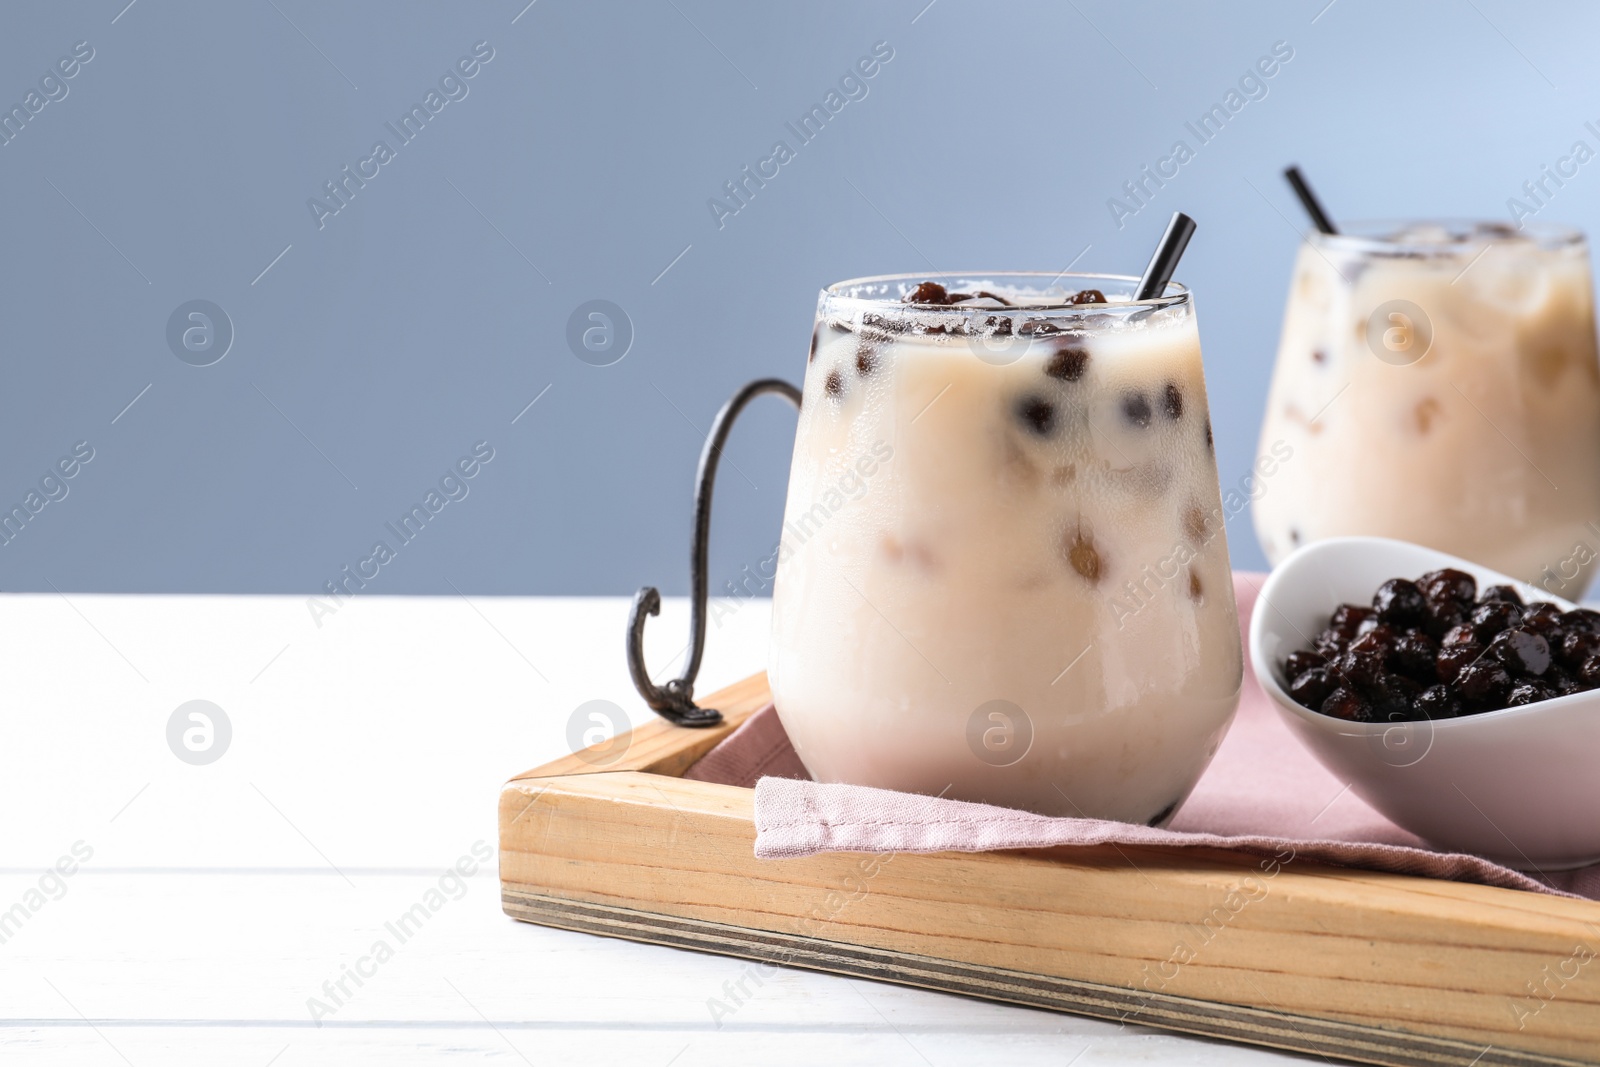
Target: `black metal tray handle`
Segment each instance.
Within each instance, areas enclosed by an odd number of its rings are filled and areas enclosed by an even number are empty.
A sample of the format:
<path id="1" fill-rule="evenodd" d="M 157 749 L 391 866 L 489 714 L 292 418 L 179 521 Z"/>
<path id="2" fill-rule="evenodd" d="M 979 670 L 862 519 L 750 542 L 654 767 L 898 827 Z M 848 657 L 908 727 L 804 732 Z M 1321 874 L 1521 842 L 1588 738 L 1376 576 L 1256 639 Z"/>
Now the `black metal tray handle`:
<path id="1" fill-rule="evenodd" d="M 720 710 L 699 707 L 693 700 L 694 683 L 700 667 L 705 644 L 708 591 L 708 552 L 714 482 L 723 447 L 737 417 L 752 400 L 766 393 L 778 393 L 799 409 L 802 390 L 781 379 L 766 378 L 750 382 L 737 391 L 718 412 L 700 456 L 697 471 L 690 561 L 692 606 L 690 651 L 682 676 L 657 687 L 647 674 L 643 649 L 643 632 L 648 617 L 660 614 L 660 594 L 655 587 L 645 586 L 637 592 L 631 610 L 626 645 L 627 660 L 633 683 L 650 708 L 675 725 L 687 727 L 711 727 L 724 721 Z"/>

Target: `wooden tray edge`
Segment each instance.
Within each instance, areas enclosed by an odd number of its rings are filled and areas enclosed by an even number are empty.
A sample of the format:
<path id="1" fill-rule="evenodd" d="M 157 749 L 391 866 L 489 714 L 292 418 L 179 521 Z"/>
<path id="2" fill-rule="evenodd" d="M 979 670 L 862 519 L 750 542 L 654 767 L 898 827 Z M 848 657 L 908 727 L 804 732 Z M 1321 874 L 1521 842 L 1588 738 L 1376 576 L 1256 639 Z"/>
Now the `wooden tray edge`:
<path id="1" fill-rule="evenodd" d="M 724 722 L 715 727 L 689 728 L 676 726 L 652 714 L 650 720 L 605 742 L 517 774 L 507 782 L 614 771 L 639 771 L 676 777 L 771 701 L 765 672 L 758 672 L 705 698 L 704 705 L 723 712 Z"/>
<path id="2" fill-rule="evenodd" d="M 1126 989 L 1067 978 L 991 969 L 981 965 L 823 939 L 815 939 L 540 892 L 542 887 L 510 881 L 502 874 L 503 910 L 513 918 L 543 925 L 792 965 L 1025 1005 L 1121 1020 L 1126 1008 L 1093 1010 L 1094 1003 L 1120 1004 L 1130 999 Z M 1449 1037 L 1162 994 L 1164 1008 L 1144 1011 L 1136 1021 L 1149 1025 L 1237 1041 L 1396 1067 L 1441 1064 L 1576 1065 L 1584 1062 L 1549 1053 L 1474 1044 Z M 590 749 L 533 769 L 508 781 L 501 795 L 500 824 L 502 848 L 521 817 L 547 788 L 561 793 L 563 777 L 575 788 L 581 778 L 601 772 L 638 772 L 620 779 L 638 781 L 661 780 L 683 803 L 661 797 L 683 816 L 703 806 L 703 814 L 750 820 L 743 797 L 731 805 L 729 791 L 747 795 L 754 791 L 681 780 L 682 774 L 710 748 L 770 701 L 765 675 L 759 673 L 711 696 L 705 702 L 722 710 L 729 721 L 713 729 L 690 730 L 657 719 L 637 729 L 620 759 L 598 759 Z M 1331 867 L 1334 878 L 1412 884 L 1435 895 L 1491 894 L 1499 905 L 1539 903 L 1544 906 L 1520 909 L 1541 913 L 1558 904 L 1584 903 L 1506 889 Z M 1079 992 L 1046 996 L 1027 989 L 1030 982 Z M 913 973 L 902 978 L 883 961 L 906 960 Z M 923 980 L 922 975 L 962 972 L 960 979 Z M 515 814 L 507 800 L 514 792 L 526 797 Z M 773 940 L 797 942 L 793 947 L 759 949 Z M 871 966 L 845 963 L 870 956 Z"/>
<path id="3" fill-rule="evenodd" d="M 1437 1067 L 1441 1065 L 1480 1065 L 1489 1067 L 1584 1067 L 1584 1062 L 1339 1021 L 1156 993 L 1139 995 L 1126 988 L 1005 970 L 822 939 L 765 931 L 542 894 L 512 883 L 502 884 L 503 911 L 514 919 L 551 927 L 875 980 L 1127 1023 L 1389 1067 Z"/>

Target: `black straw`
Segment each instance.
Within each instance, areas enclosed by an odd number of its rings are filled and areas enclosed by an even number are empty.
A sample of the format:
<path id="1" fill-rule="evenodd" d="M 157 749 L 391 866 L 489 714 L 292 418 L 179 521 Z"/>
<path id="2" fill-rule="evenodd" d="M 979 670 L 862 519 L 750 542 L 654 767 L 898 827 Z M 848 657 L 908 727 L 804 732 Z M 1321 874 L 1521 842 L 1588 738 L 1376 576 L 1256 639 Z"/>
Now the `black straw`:
<path id="1" fill-rule="evenodd" d="M 1195 221 L 1181 211 L 1174 213 L 1144 272 L 1133 295 L 1133 301 L 1144 301 L 1153 299 L 1161 295 L 1170 281 L 1196 227 Z"/>
<path id="2" fill-rule="evenodd" d="M 1292 165 L 1283 172 L 1316 228 L 1324 235 L 1335 235 L 1339 232 L 1327 214 L 1297 167 Z"/>

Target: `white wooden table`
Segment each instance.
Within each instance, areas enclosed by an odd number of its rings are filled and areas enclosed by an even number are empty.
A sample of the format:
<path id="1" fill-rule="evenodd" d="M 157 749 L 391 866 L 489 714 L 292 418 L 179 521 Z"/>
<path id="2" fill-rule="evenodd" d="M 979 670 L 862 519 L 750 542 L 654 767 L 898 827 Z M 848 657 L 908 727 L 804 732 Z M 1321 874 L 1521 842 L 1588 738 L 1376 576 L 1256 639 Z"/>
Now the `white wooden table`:
<path id="1" fill-rule="evenodd" d="M 740 961 L 523 925 L 501 914 L 493 858 L 469 879 L 444 872 L 495 845 L 497 789 L 507 777 L 567 751 L 567 718 L 584 701 L 609 698 L 639 720 L 647 713 L 628 685 L 621 648 L 627 602 L 617 598 L 356 598 L 316 626 L 303 598 L 257 597 L 0 596 L 6 677 L 0 772 L 0 1062 L 11 1063 L 296 1065 L 494 1060 L 535 1064 L 1038 1064 L 1303 1062 L 1296 1058 L 1112 1024 L 787 969 L 720 1021 L 707 1008 L 744 969 Z M 744 676 L 764 662 L 769 605 L 753 600 L 712 631 L 701 693 Z M 216 703 L 232 725 L 227 751 L 208 765 L 180 761 L 166 738 L 174 709 L 195 698 Z M 686 630 L 686 605 L 676 601 L 652 624 L 653 661 L 669 667 Z"/>

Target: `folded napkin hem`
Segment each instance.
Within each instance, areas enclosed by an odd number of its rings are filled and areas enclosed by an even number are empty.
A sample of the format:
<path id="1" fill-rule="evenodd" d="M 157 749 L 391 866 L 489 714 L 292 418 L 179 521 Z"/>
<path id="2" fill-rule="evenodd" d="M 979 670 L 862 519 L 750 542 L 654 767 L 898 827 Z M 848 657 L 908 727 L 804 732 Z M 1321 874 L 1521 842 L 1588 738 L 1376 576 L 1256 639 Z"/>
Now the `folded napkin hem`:
<path id="1" fill-rule="evenodd" d="M 998 851 L 1108 845 L 1115 847 L 1212 848 L 1271 858 L 1281 866 L 1301 859 L 1323 865 L 1476 883 L 1583 899 L 1524 874 L 1469 854 L 1436 852 L 1402 845 L 1177 831 L 1103 820 L 1045 816 L 980 804 L 865 787 L 766 777 L 757 781 L 755 803 L 756 840 L 753 854 L 760 859 L 800 858 L 825 852 L 916 853 Z"/>

